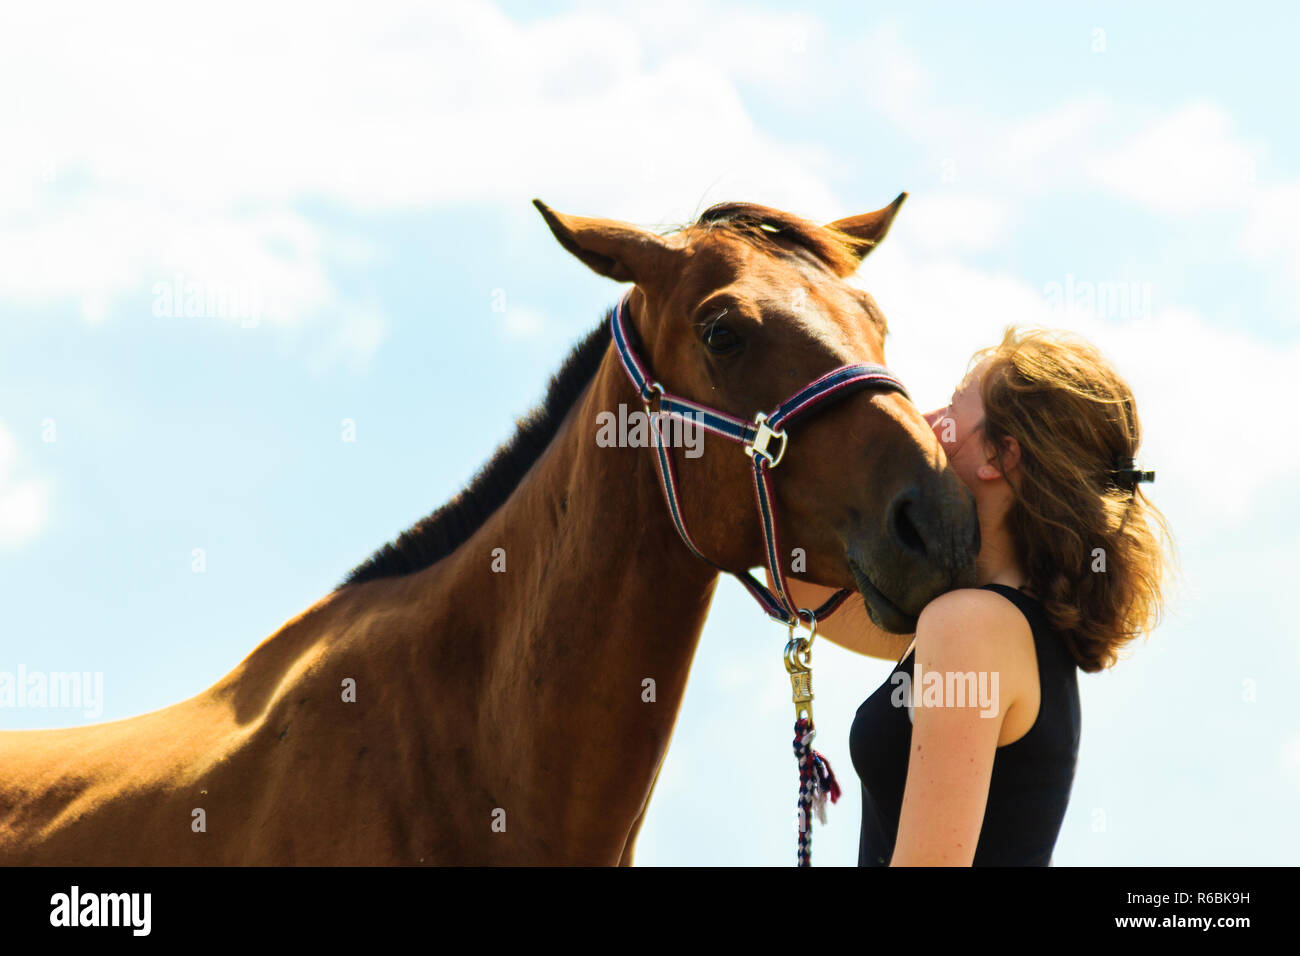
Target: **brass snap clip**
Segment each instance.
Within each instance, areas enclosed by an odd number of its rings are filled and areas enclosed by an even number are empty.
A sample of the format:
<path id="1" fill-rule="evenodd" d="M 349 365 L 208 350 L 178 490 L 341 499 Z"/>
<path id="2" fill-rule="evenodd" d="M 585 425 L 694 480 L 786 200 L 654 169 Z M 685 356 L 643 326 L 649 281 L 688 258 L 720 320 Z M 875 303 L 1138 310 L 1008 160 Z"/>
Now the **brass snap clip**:
<path id="1" fill-rule="evenodd" d="M 785 665 L 791 681 L 793 702 L 797 721 L 806 717 L 811 725 L 812 719 L 811 660 L 811 647 L 816 635 L 816 618 L 809 612 L 811 620 L 811 634 L 807 639 L 795 635 L 795 623 L 789 625 L 789 641 L 785 650 Z"/>

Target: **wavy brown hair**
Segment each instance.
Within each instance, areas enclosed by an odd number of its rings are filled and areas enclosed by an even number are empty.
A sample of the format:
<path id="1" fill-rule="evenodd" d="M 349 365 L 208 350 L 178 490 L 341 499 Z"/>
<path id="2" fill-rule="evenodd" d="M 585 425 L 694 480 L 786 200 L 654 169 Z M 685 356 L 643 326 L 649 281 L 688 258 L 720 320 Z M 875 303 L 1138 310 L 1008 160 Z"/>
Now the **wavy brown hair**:
<path id="1" fill-rule="evenodd" d="M 1137 455 L 1142 432 L 1132 390 L 1097 349 L 1079 337 L 1055 330 L 1007 328 L 1000 343 L 975 354 L 972 367 L 987 362 L 981 382 L 985 438 L 999 449 L 1008 435 L 1020 445 L 1019 482 L 1008 482 L 1016 494 L 1006 519 L 1022 570 L 1082 671 L 1095 672 L 1115 665 L 1120 647 L 1153 630 L 1163 613 L 1162 589 L 1173 563 L 1173 542 L 1166 520 L 1141 489 L 1115 470 Z"/>

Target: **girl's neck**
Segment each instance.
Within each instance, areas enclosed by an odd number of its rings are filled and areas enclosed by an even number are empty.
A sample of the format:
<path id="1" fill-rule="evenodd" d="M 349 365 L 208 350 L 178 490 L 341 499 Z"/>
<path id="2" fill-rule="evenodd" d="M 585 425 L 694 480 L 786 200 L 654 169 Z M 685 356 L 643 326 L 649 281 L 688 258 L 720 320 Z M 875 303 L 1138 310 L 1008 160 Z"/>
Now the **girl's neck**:
<path id="1" fill-rule="evenodd" d="M 1013 540 L 1005 524 L 1005 511 L 995 517 L 980 513 L 981 547 L 976 561 L 977 583 L 981 586 L 992 583 L 1020 588 L 1028 582 L 1017 558 Z"/>

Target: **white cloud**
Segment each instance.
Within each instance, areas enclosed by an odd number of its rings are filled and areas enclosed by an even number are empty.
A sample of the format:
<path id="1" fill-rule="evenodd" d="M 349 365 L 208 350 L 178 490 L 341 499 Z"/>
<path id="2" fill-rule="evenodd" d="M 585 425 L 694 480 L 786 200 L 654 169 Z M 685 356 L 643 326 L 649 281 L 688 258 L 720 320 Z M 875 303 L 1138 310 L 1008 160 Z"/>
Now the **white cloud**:
<path id="1" fill-rule="evenodd" d="M 918 247 L 930 250 L 951 250 L 978 251 L 988 249 L 1005 238 L 1011 219 L 1011 212 L 1007 204 L 991 197 L 940 192 L 910 198 L 905 207 L 906 219 L 900 215 L 900 225 Z"/>
<path id="2" fill-rule="evenodd" d="M 12 434 L 0 423 L 0 482 L 6 481 L 18 457 L 18 451 L 16 442 Z"/>
<path id="3" fill-rule="evenodd" d="M 1159 119 L 1119 148 L 1087 155 L 1083 164 L 1093 181 L 1108 191 L 1164 215 L 1183 220 L 1215 213 L 1221 218 L 1201 218 L 1201 232 L 1224 256 L 1240 255 L 1265 267 L 1264 280 L 1282 290 L 1267 322 L 1300 322 L 1300 311 L 1293 306 L 1300 287 L 1300 234 L 1294 226 L 1300 218 L 1300 180 L 1260 181 L 1256 169 L 1267 153 L 1264 145 L 1239 137 L 1229 114 L 1213 104 L 1193 103 Z"/>
<path id="4" fill-rule="evenodd" d="M 1080 157 L 1086 154 L 1103 123 L 1110 119 L 1112 110 L 1108 102 L 1100 96 L 1090 96 L 1067 102 L 1047 112 L 1013 124 L 998 133 L 998 145 L 993 159 L 1003 176 L 1016 185 L 1017 191 L 1040 192 L 1052 186 L 1076 185 L 1080 177 Z"/>
<path id="5" fill-rule="evenodd" d="M 846 43 L 849 52 L 828 62 L 861 64 L 856 79 L 863 102 L 921 146 L 943 185 L 929 194 L 934 204 L 926 210 L 919 194 L 908 210 L 915 220 L 935 219 L 910 234 L 933 250 L 979 250 L 995 244 L 1008 224 L 1023 218 L 1028 202 L 1048 194 L 1080 194 L 1096 188 L 1164 215 L 1185 219 L 1214 212 L 1228 217 L 1204 227 L 1223 231 L 1223 251 L 1237 251 L 1272 270 L 1268 279 L 1282 288 L 1277 311 L 1291 319 L 1300 319 L 1293 303 L 1300 286 L 1300 234 L 1293 226 L 1300 217 L 1300 181 L 1260 182 L 1256 176 L 1266 145 L 1239 136 L 1230 113 L 1212 102 L 1192 102 L 1153 118 L 1093 92 L 1025 118 L 1003 118 L 940 95 L 944 77 L 932 72 L 907 42 L 897 21 L 886 21 Z M 983 197 L 994 196 L 1002 214 L 990 222 L 971 219 L 987 229 L 961 241 L 950 239 L 975 188 Z M 939 200 L 948 189 L 968 190 L 945 208 Z"/>
<path id="6" fill-rule="evenodd" d="M 1241 208 L 1256 186 L 1256 162 L 1261 148 L 1235 137 L 1230 115 L 1212 104 L 1194 103 L 1156 121 L 1120 149 L 1092 157 L 1087 166 L 1094 180 L 1112 192 L 1165 213 L 1188 216 L 1210 210 Z"/>
<path id="7" fill-rule="evenodd" d="M 527 202 L 536 194 L 564 211 L 632 219 L 652 214 L 666 223 L 688 219 L 704 203 L 760 190 L 770 205 L 838 212 L 819 172 L 830 160 L 817 147 L 783 143 L 755 127 L 737 90 L 737 81 L 783 89 L 782 64 L 799 67 L 820 32 L 817 19 L 799 14 L 738 13 L 702 19 L 685 4 L 624 16 L 586 9 L 521 25 L 489 3 L 450 2 L 431 5 L 409 1 L 368 5 L 236 2 L 216 9 L 189 8 L 183 21 L 165 4 L 6 7 L 0 31 L 0 118 L 7 144 L 0 179 L 0 218 L 0 298 L 24 303 L 67 301 L 93 322 L 107 317 L 124 295 L 179 274 L 208 285 L 255 288 L 281 307 L 274 319 L 291 323 L 343 304 L 323 262 L 332 240 L 298 210 L 303 200 L 324 199 L 365 211 L 481 201 L 512 203 L 535 217 Z M 738 32 L 756 46 L 755 57 L 741 62 L 718 54 L 720 39 Z"/>
<path id="8" fill-rule="evenodd" d="M 7 549 L 18 547 L 37 535 L 44 526 L 48 516 L 50 497 L 50 487 L 47 481 L 34 478 L 15 478 L 13 472 L 22 470 L 23 458 L 16 441 L 4 424 L 0 422 L 0 548 Z"/>
<path id="9" fill-rule="evenodd" d="M 322 240 L 313 226 L 292 212 L 277 209 L 247 216 L 218 208 L 202 210 L 144 195 L 124 196 L 111 188 L 72 204 L 53 200 L 49 209 L 28 223 L 0 225 L 0 260 L 7 264 L 0 282 L 0 296 L 27 303 L 68 298 L 79 304 L 87 320 L 100 321 L 116 299 L 138 288 L 148 292 L 158 285 L 196 288 L 205 301 L 215 292 L 236 290 L 264 304 L 260 317 L 271 322 L 295 320 L 331 302 L 335 295 L 320 259 Z M 182 308 L 166 314 L 181 316 Z"/>
<path id="10" fill-rule="evenodd" d="M 1297 222 L 1300 222 L 1300 181 L 1261 189 L 1253 198 L 1252 208 L 1241 239 L 1243 248 L 1254 256 L 1263 259 L 1272 256 L 1280 250 L 1296 251 Z"/>
<path id="11" fill-rule="evenodd" d="M 1251 198 L 1247 215 L 1236 246 L 1253 260 L 1276 267 L 1279 284 L 1287 287 L 1283 294 L 1290 308 L 1283 307 L 1279 313 L 1291 316 L 1293 321 L 1300 318 L 1300 311 L 1293 306 L 1300 293 L 1300 231 L 1296 226 L 1300 221 L 1300 180 L 1287 183 L 1263 187 Z"/>
<path id="12" fill-rule="evenodd" d="M 511 338 L 529 338 L 537 335 L 545 328 L 546 324 L 545 316 L 538 310 L 527 307 L 511 306 L 504 315 L 504 329 Z"/>
<path id="13" fill-rule="evenodd" d="M 984 190 L 997 186 L 1004 201 L 1028 197 L 1062 185 L 1076 188 L 1081 175 L 1081 157 L 1094 149 L 1101 130 L 1112 121 L 1113 108 L 1104 96 L 1092 94 L 1073 99 L 1038 115 L 1012 119 L 992 115 L 954 99 L 948 89 L 952 81 L 933 72 L 908 43 L 898 22 L 889 19 L 856 37 L 849 37 L 844 48 L 824 60 L 823 83 L 854 83 L 863 103 L 925 149 L 926 158 L 945 185 L 979 183 Z M 842 65 L 847 63 L 855 65 L 847 74 Z"/>
<path id="14" fill-rule="evenodd" d="M 945 137 L 951 140 L 961 130 L 961 138 L 968 138 L 970 127 L 961 112 L 945 104 L 937 94 L 938 85 L 933 75 L 903 39 L 900 24 L 894 20 L 886 20 L 850 41 L 846 55 L 824 65 L 832 69 L 838 64 L 847 63 L 856 66 L 856 76 L 850 72 L 841 82 L 856 82 L 865 102 L 895 126 L 924 143 L 942 142 Z"/>
<path id="15" fill-rule="evenodd" d="M 311 349 L 309 356 L 309 365 L 315 373 L 320 374 L 338 365 L 346 365 L 359 372 L 367 369 L 375 353 L 387 336 L 388 326 L 384 316 L 373 308 L 348 308 L 329 329 L 323 342 Z"/>

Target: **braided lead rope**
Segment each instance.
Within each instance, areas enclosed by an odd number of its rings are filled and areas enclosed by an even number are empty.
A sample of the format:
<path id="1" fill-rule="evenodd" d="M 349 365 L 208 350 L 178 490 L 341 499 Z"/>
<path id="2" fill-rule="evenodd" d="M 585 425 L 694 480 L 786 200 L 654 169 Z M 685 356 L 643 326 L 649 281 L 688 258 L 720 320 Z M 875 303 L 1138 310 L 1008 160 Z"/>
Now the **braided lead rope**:
<path id="1" fill-rule="evenodd" d="M 797 855 L 797 866 L 804 867 L 811 866 L 812 821 L 814 813 L 818 822 L 824 826 L 827 822 L 825 807 L 827 796 L 833 804 L 837 802 L 842 792 L 828 761 L 823 755 L 811 748 L 815 733 L 811 720 L 801 718 L 795 722 L 794 751 L 799 772 L 799 829 Z"/>
<path id="2" fill-rule="evenodd" d="M 797 866 L 802 867 L 811 866 L 812 819 L 813 789 L 815 776 L 810 746 L 813 735 L 809 721 L 804 717 L 795 722 L 794 751 L 799 774 L 798 805 L 798 820 L 799 828 L 797 852 Z"/>

